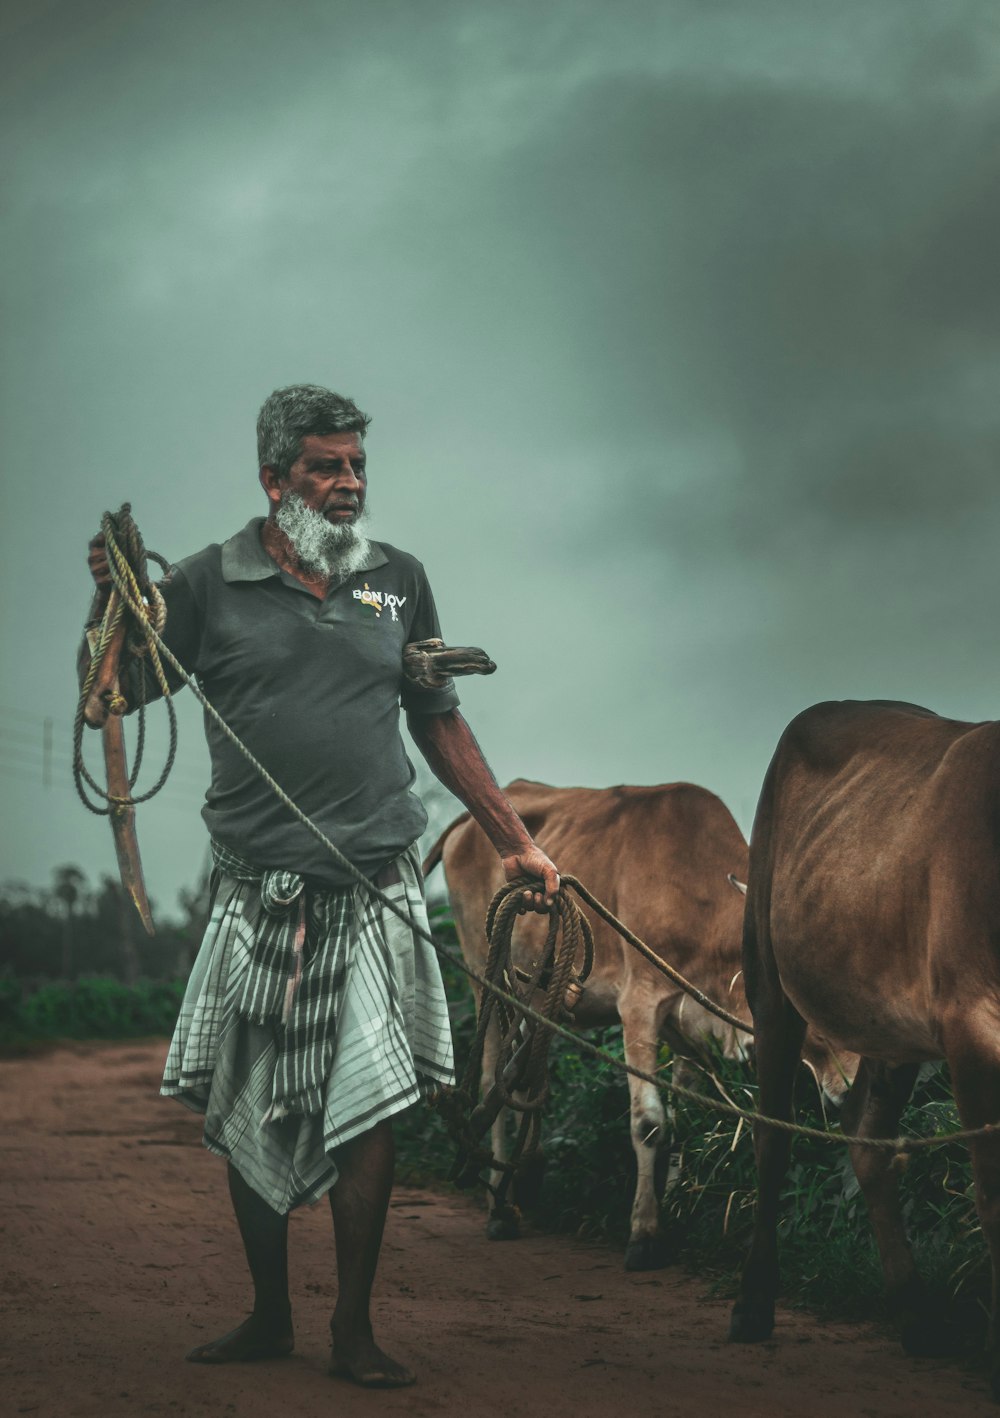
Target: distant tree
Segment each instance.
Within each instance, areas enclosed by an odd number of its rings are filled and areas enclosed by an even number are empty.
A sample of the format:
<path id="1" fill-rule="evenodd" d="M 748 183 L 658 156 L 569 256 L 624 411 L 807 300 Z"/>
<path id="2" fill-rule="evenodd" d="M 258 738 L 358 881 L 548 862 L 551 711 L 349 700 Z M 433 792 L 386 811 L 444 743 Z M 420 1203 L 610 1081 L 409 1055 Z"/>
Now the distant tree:
<path id="1" fill-rule="evenodd" d="M 0 969 L 24 977 L 41 977 L 54 978 L 58 976 L 63 947 L 64 923 L 64 907 L 50 888 L 31 888 L 21 882 L 0 884 Z"/>
<path id="2" fill-rule="evenodd" d="M 133 927 L 137 918 L 134 906 L 118 880 L 110 875 L 103 875 L 95 904 L 100 937 L 94 944 L 88 965 L 113 973 L 130 987 L 135 985 L 140 975 L 140 960 Z"/>
<path id="3" fill-rule="evenodd" d="M 8 908 L 15 910 L 40 906 L 44 909 L 46 892 L 22 880 L 6 881 L 0 889 L 3 902 Z"/>
<path id="4" fill-rule="evenodd" d="M 176 974 L 182 977 L 189 973 L 207 925 L 211 895 L 211 874 L 212 866 L 211 855 L 207 856 L 194 889 L 182 888 L 177 895 L 184 917 L 179 933 L 180 943 L 176 960 Z"/>
<path id="5" fill-rule="evenodd" d="M 154 899 L 149 903 L 156 928 L 152 938 L 143 930 L 133 904 L 115 876 L 102 875 L 96 888 L 91 887 L 80 868 L 67 864 L 53 870 L 51 886 L 37 888 L 21 881 L 0 881 L 0 977 L 8 974 L 25 982 L 29 990 L 43 980 L 65 979 L 78 983 L 83 976 L 116 977 L 128 986 L 142 980 L 174 980 L 187 974 L 204 932 L 209 896 L 209 873 L 205 870 L 195 889 L 181 889 L 175 918 L 161 917 Z"/>
<path id="6" fill-rule="evenodd" d="M 54 868 L 54 882 L 53 893 L 64 907 L 61 973 L 67 980 L 73 978 L 75 952 L 76 918 L 76 910 L 86 884 L 86 878 L 81 869 L 70 864 Z"/>

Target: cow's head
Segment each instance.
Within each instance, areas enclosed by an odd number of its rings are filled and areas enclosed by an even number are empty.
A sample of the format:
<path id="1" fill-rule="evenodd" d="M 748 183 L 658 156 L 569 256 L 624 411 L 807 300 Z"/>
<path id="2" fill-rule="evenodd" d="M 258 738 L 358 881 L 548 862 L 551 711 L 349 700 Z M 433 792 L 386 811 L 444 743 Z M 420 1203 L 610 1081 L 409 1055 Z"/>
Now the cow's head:
<path id="1" fill-rule="evenodd" d="M 861 1056 L 837 1047 L 810 1026 L 806 1032 L 802 1050 L 802 1061 L 813 1075 L 825 1099 L 838 1107 L 842 1104 L 857 1072 Z"/>

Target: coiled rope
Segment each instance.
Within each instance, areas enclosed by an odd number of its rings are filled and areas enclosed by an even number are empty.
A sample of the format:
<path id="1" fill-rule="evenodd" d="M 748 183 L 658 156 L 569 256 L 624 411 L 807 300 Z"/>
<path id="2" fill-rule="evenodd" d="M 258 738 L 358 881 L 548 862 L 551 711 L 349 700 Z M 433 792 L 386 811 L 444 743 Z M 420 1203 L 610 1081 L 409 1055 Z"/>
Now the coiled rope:
<path id="1" fill-rule="evenodd" d="M 91 813 L 107 816 L 126 806 L 147 802 L 163 788 L 175 761 L 177 745 L 176 713 L 160 658 L 158 641 L 166 623 L 166 607 L 158 587 L 149 579 L 147 561 L 152 558 L 166 573 L 170 566 L 162 556 L 146 549 L 128 503 L 123 504 L 116 515 L 105 511 L 101 526 L 108 552 L 112 581 L 120 595 L 110 597 L 99 626 L 88 672 L 84 678 L 74 720 L 72 758 L 74 782 L 81 801 Z M 127 617 L 126 644 L 131 657 L 138 659 L 147 654 L 167 706 L 169 725 L 169 746 L 163 769 L 153 786 L 143 794 L 120 797 L 108 793 L 91 775 L 84 762 L 83 741 L 87 703 L 100 670 L 123 619 Z M 145 742 L 145 668 L 138 675 L 140 699 L 138 713 L 136 754 L 128 780 L 130 790 L 134 788 L 142 764 Z M 129 706 L 120 692 L 110 698 L 109 712 L 117 716 L 124 714 Z M 103 806 L 91 800 L 87 788 L 105 802 Z"/>
<path id="2" fill-rule="evenodd" d="M 537 1011 L 548 1025 L 567 1011 L 567 996 L 578 997 L 594 963 L 593 937 L 590 923 L 565 891 L 560 891 L 548 916 L 546 939 L 539 958 L 527 973 L 516 969 L 513 958 L 514 924 L 525 909 L 521 892 L 505 887 L 497 892 L 488 909 L 485 928 L 489 949 L 483 977 L 517 1001 L 520 1008 L 511 1007 L 500 990 L 485 989 L 481 996 L 476 1033 L 461 1083 L 444 1095 L 440 1103 L 461 1149 L 451 1175 L 459 1186 L 471 1185 L 485 1167 L 503 1173 L 498 1187 L 493 1189 L 496 1207 L 504 1207 L 507 1189 L 516 1168 L 537 1151 L 541 1140 L 541 1112 L 549 1096 L 548 1055 L 554 1032 L 523 1011 L 528 999 L 540 990 L 543 994 Z M 479 1141 L 505 1106 L 522 1116 L 510 1157 L 504 1161 L 491 1155 Z M 492 1087 L 483 1102 L 477 1105 L 487 1034 L 494 1020 L 499 1039 Z"/>
<path id="3" fill-rule="evenodd" d="M 925 1138 L 899 1137 L 892 1139 L 830 1132 L 770 1116 L 697 1091 L 632 1066 L 545 1015 L 501 985 L 487 979 L 435 939 L 432 934 L 362 874 L 309 817 L 291 799 L 223 719 L 166 644 L 122 570 L 123 559 L 110 517 L 105 518 L 104 534 L 111 554 L 108 562 L 112 580 L 135 619 L 142 638 L 168 662 L 208 714 L 291 814 L 305 827 L 355 883 L 362 886 L 454 966 L 521 1017 L 572 1043 L 580 1052 L 659 1089 L 737 1119 L 819 1141 L 905 1155 L 942 1146 L 1000 1135 L 1000 1122 Z M 507 885 L 499 895 L 516 897 L 519 910 L 525 885 L 538 885 L 525 877 Z M 614 924 L 610 911 L 604 918 Z M 557 917 L 563 921 L 561 905 Z"/>

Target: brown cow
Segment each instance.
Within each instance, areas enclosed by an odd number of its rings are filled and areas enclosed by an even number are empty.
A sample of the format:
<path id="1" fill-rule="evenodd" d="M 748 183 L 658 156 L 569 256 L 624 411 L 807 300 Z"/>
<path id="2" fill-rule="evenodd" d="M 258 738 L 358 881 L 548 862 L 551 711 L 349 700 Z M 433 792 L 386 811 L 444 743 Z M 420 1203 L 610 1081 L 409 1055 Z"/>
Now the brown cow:
<path id="1" fill-rule="evenodd" d="M 816 705 L 793 720 L 780 741 L 763 787 L 752 836 L 744 945 L 745 979 L 754 1019 L 762 1112 L 790 1118 L 793 1074 L 807 1023 L 842 1041 L 864 1057 L 845 1107 L 844 1129 L 871 1136 L 893 1136 L 922 1060 L 947 1059 L 962 1123 L 970 1129 L 1000 1118 L 1000 723 L 953 722 L 908 704 L 846 702 Z M 927 1348 L 936 1338 L 902 1224 L 892 1155 L 856 1147 L 852 1159 L 873 1223 L 890 1300 L 902 1322 L 903 1342 L 913 1352 Z M 751 1342 L 771 1335 L 778 1275 L 776 1242 L 777 1196 L 790 1154 L 787 1133 L 758 1129 L 759 1196 L 756 1226 L 732 1320 L 731 1338 Z M 1000 1267 L 1000 1137 L 971 1144 L 978 1208 L 993 1259 L 994 1305 L 990 1334 L 994 1397 L 1000 1397 L 997 1339 L 997 1278 Z"/>
<path id="2" fill-rule="evenodd" d="M 727 880 L 729 873 L 745 879 L 748 847 L 724 803 L 706 789 L 683 783 L 648 787 L 558 788 L 518 779 L 504 790 L 538 844 L 566 873 L 573 874 L 660 955 L 736 1016 L 750 1020 L 741 983 L 739 955 L 743 901 Z M 660 1040 L 688 1057 L 711 1037 L 732 1057 L 748 1039 L 704 1009 L 630 947 L 602 921 L 589 913 L 594 929 L 595 965 L 575 1014 L 575 1025 L 585 1028 L 621 1023 L 626 1060 L 646 1072 L 655 1072 Z M 482 970 L 486 956 L 484 925 L 487 906 L 503 880 L 496 855 L 482 832 L 466 814 L 447 829 L 424 862 L 425 875 L 443 858 L 460 944 L 470 966 Z M 631 1134 L 637 1162 L 637 1183 L 625 1262 L 627 1269 L 652 1269 L 666 1263 L 654 1176 L 658 1152 L 667 1136 L 664 1096 L 656 1087 L 630 1077 Z M 546 921 L 526 918 L 515 934 L 523 963 L 536 959 Z M 831 1059 L 817 1047 L 814 1060 L 832 1097 L 846 1087 Z M 487 1229 L 494 1239 L 516 1234 L 516 1222 L 494 1211 Z M 488 1039 L 482 1076 L 487 1087 L 495 1072 L 496 1033 Z M 494 1155 L 505 1156 L 503 1116 L 493 1129 Z"/>

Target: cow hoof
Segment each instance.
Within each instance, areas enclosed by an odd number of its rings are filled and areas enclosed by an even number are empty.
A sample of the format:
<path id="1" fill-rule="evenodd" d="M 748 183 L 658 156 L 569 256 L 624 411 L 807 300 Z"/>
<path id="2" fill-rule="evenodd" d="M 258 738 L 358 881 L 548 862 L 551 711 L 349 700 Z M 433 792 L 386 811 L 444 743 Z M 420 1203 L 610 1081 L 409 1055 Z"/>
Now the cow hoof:
<path id="1" fill-rule="evenodd" d="M 774 1312 L 773 1303 L 761 1300 L 754 1302 L 738 1300 L 732 1310 L 728 1339 L 732 1343 L 754 1343 L 769 1339 L 772 1335 L 774 1324 Z"/>
<path id="2" fill-rule="evenodd" d="M 664 1268 L 669 1264 L 672 1258 L 665 1238 L 658 1236 L 643 1236 L 630 1241 L 625 1252 L 624 1267 L 626 1271 L 646 1271 Z"/>
<path id="3" fill-rule="evenodd" d="M 496 1212 L 489 1217 L 487 1225 L 487 1238 L 492 1241 L 515 1240 L 520 1237 L 519 1216 L 511 1208 L 506 1208 L 502 1211 Z"/>

